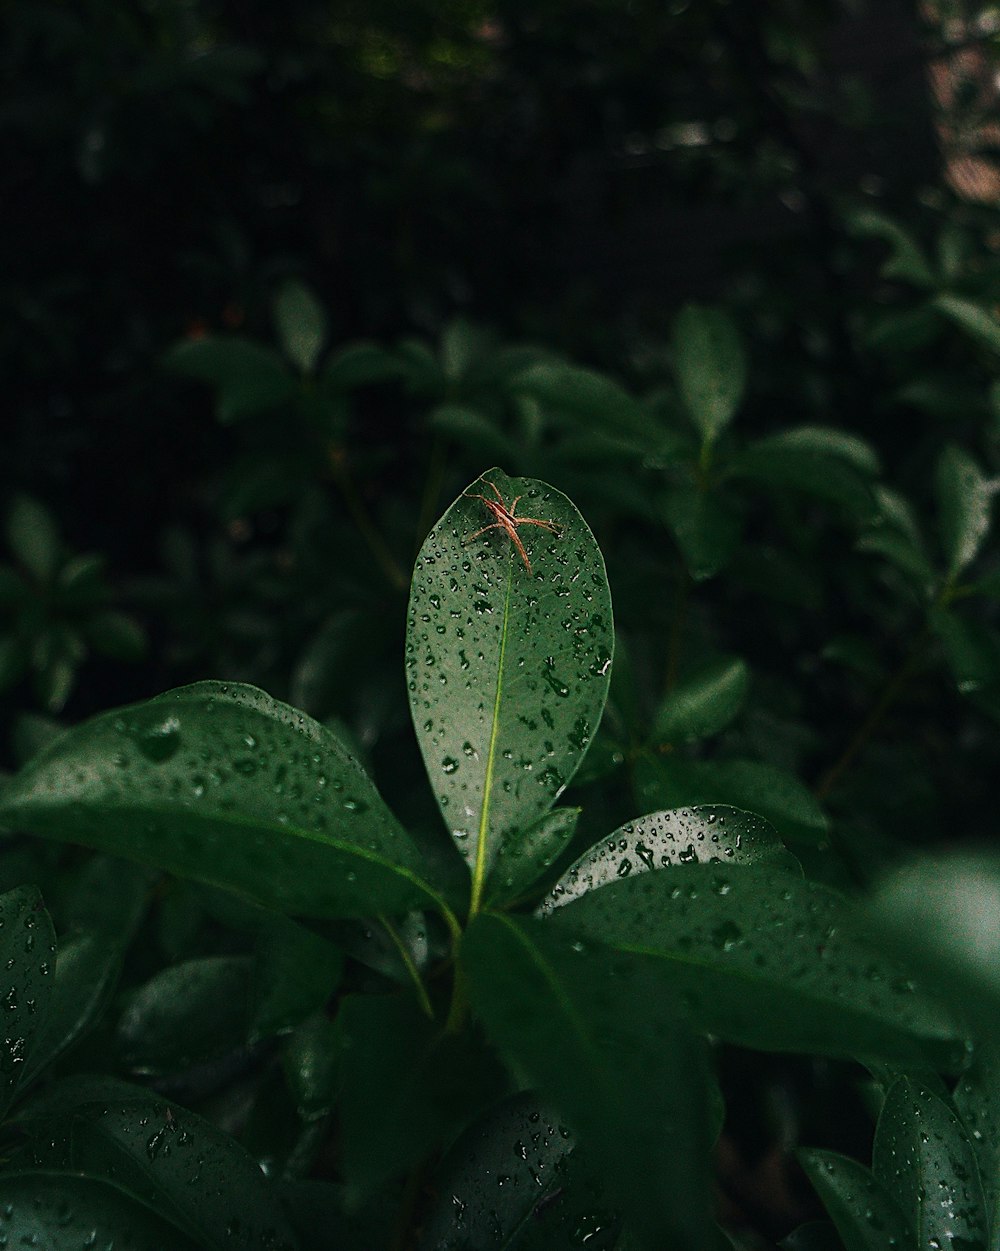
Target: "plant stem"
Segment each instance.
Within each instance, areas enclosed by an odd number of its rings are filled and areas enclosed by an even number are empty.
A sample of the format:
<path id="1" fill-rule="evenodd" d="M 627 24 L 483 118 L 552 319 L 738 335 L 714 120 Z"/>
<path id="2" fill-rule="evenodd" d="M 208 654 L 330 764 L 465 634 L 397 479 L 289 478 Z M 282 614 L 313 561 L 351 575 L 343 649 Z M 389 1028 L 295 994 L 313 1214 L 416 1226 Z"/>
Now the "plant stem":
<path id="1" fill-rule="evenodd" d="M 920 664 L 929 633 L 926 628 L 919 633 L 896 673 L 888 680 L 876 702 L 837 760 L 823 776 L 815 789 L 816 799 L 825 799 L 881 724 L 886 714 L 896 701 Z"/>
<path id="2" fill-rule="evenodd" d="M 358 492 L 346 465 L 346 459 L 341 449 L 331 445 L 328 449 L 328 459 L 333 479 L 340 490 L 352 519 L 369 548 L 376 562 L 394 589 L 403 591 L 408 584 L 408 580 L 372 520 Z"/>
<path id="3" fill-rule="evenodd" d="M 379 920 L 397 949 L 408 974 L 413 982 L 421 1009 L 429 1019 L 434 1019 L 434 1012 L 425 986 L 411 955 L 394 927 L 385 916 L 380 915 Z"/>

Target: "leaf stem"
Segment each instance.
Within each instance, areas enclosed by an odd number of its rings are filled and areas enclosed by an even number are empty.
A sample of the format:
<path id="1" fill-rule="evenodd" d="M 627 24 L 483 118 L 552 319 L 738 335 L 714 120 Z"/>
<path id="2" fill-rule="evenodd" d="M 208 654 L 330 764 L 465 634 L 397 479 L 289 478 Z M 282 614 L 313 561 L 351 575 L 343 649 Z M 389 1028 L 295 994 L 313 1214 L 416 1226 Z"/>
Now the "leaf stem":
<path id="1" fill-rule="evenodd" d="M 433 1020 L 434 1012 L 424 983 L 409 951 L 396 930 L 386 916 L 379 914 L 379 920 L 397 949 L 404 966 L 414 985 L 421 1009 L 428 1018 Z"/>
<path id="2" fill-rule="evenodd" d="M 367 545 L 375 561 L 394 589 L 403 590 L 408 586 L 408 579 L 373 522 L 359 494 L 347 467 L 346 457 L 342 449 L 332 443 L 327 450 L 327 457 L 333 479 L 341 493 L 350 515 Z"/>
<path id="3" fill-rule="evenodd" d="M 913 675 L 919 667 L 929 635 L 926 627 L 920 631 L 896 672 L 887 682 L 874 705 L 837 760 L 823 776 L 815 789 L 816 799 L 825 799 L 881 724 L 886 714 L 896 701 Z"/>

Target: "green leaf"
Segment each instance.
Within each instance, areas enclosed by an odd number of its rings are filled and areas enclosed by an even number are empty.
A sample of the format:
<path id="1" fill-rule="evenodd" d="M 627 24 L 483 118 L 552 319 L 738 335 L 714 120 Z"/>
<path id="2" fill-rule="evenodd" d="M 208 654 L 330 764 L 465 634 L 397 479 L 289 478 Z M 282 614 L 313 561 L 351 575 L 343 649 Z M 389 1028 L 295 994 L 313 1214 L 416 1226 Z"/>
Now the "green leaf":
<path id="1" fill-rule="evenodd" d="M 138 661 L 146 654 L 147 638 L 143 627 L 132 616 L 116 611 L 105 611 L 90 617 L 83 626 L 88 641 L 95 651 L 121 661 Z"/>
<path id="2" fill-rule="evenodd" d="M 2 1178 L 3 1202 L 0 1206 L 0 1245 L 43 1248 L 47 1251 L 80 1251 L 84 1248 L 112 1247 L 117 1251 L 197 1251 L 202 1244 L 193 1242 L 176 1227 L 124 1194 L 115 1186 L 69 1173 L 47 1172 L 5 1173 Z"/>
<path id="3" fill-rule="evenodd" d="M 236 1244 L 244 1251 L 296 1251 L 297 1242 L 277 1196 L 255 1161 L 232 1137 L 192 1112 L 130 1084 L 108 1078 L 83 1076 L 64 1079 L 51 1085 L 27 1107 L 21 1125 L 28 1133 L 42 1131 L 36 1151 L 64 1156 L 66 1168 L 92 1179 L 105 1180 L 177 1225 L 208 1251 L 230 1251 Z"/>
<path id="4" fill-rule="evenodd" d="M 443 331 L 440 348 L 442 366 L 446 377 L 453 381 L 457 381 L 469 373 L 491 345 L 492 337 L 489 332 L 460 317 L 451 321 Z"/>
<path id="5" fill-rule="evenodd" d="M 724 310 L 688 304 L 678 315 L 673 325 L 672 348 L 675 374 L 688 411 L 705 444 L 711 444 L 731 421 L 742 399 L 746 380 L 746 362 L 742 342 L 735 325 Z"/>
<path id="6" fill-rule="evenodd" d="M 276 326 L 284 354 L 306 375 L 314 371 L 327 337 L 327 321 L 325 312 L 313 293 L 299 281 L 288 281 L 282 285 L 275 299 L 274 312 Z"/>
<path id="7" fill-rule="evenodd" d="M 937 464 L 936 485 L 939 524 L 949 580 L 954 580 L 975 560 L 989 531 L 991 506 L 994 490 L 972 458 L 955 445 L 948 445 Z"/>
<path id="8" fill-rule="evenodd" d="M 334 392 L 344 392 L 399 377 L 403 370 L 402 363 L 397 355 L 374 343 L 361 341 L 348 345 L 331 355 L 323 369 L 323 385 Z"/>
<path id="9" fill-rule="evenodd" d="M 688 676 L 662 700 L 653 717 L 652 739 L 660 743 L 688 742 L 710 737 L 725 728 L 739 714 L 749 686 L 750 674 L 746 663 L 736 656 L 718 659 Z"/>
<path id="10" fill-rule="evenodd" d="M 987 1237 L 983 1194 L 974 1152 L 968 1137 L 956 1113 L 928 1087 L 908 1078 L 899 1078 L 889 1089 L 878 1120 L 873 1151 L 873 1172 L 880 1183 L 894 1197 L 915 1236 L 916 1247 L 961 1247 L 969 1251 L 986 1251 Z"/>
<path id="11" fill-rule="evenodd" d="M 488 457 L 510 457 L 518 452 L 516 444 L 499 428 L 497 423 L 480 412 L 465 405 L 447 403 L 435 407 L 428 415 L 427 421 L 431 428 L 449 436 L 462 446 Z"/>
<path id="12" fill-rule="evenodd" d="M 7 542 L 12 553 L 19 562 L 39 583 L 48 583 L 55 577 L 61 554 L 61 545 L 55 521 L 51 512 L 37 500 L 24 494 L 14 496 L 7 516 L 6 527 Z"/>
<path id="13" fill-rule="evenodd" d="M 817 437 L 822 431 L 806 428 L 771 436 L 755 441 L 727 465 L 727 473 L 762 484 L 774 490 L 802 493 L 838 506 L 852 523 L 860 526 L 870 524 L 877 515 L 877 505 L 870 478 L 873 471 L 870 464 L 857 455 L 845 455 L 846 448 Z"/>
<path id="14" fill-rule="evenodd" d="M 279 919 L 265 930 L 258 939 L 252 985 L 252 1001 L 250 1017 L 250 1041 L 254 1042 L 271 1035 L 288 1031 L 326 1003 L 339 983 L 343 965 L 343 955 L 339 949 L 322 937 L 292 922 Z"/>
<path id="15" fill-rule="evenodd" d="M 838 460 L 850 466 L 860 474 L 869 478 L 877 477 L 882 472 L 877 452 L 870 443 L 852 432 L 834 427 L 806 425 L 788 429 L 760 440 L 751 446 L 773 452 L 785 451 L 800 453 L 804 456 Z"/>
<path id="16" fill-rule="evenodd" d="M 994 1232 L 994 1239 L 1000 1228 L 1000 1047 L 995 1039 L 975 1043 L 971 1062 L 958 1081 L 953 1097 L 955 1107 L 962 1120 L 978 1160 L 980 1177 L 983 1184 L 988 1225 Z"/>
<path id="17" fill-rule="evenodd" d="M 541 361 L 526 369 L 515 378 L 515 388 L 520 394 L 530 396 L 541 403 L 550 411 L 572 419 L 573 429 L 578 431 L 581 425 L 593 432 L 604 432 L 620 437 L 624 434 L 644 445 L 655 446 L 662 433 L 659 422 L 643 405 L 607 375 L 558 361 Z"/>
<path id="18" fill-rule="evenodd" d="M 348 996 L 343 1002 L 337 1020 L 341 1042 L 340 1069 L 341 1096 L 338 1107 L 342 1134 L 343 1170 L 351 1201 L 363 1200 L 385 1181 L 412 1168 L 418 1161 L 464 1128 L 483 1099 L 491 1099 L 503 1080 L 497 1064 L 474 1034 L 445 1032 L 443 1024 L 426 1018 L 411 998 L 365 994 Z"/>
<path id="19" fill-rule="evenodd" d="M 205 682 L 173 690 L 155 699 L 105 714 L 70 730 L 39 754 L 0 793 L 0 823 L 60 840 L 78 842 L 240 893 L 276 910 L 320 916 L 369 915 L 374 909 L 392 913 L 437 901 L 435 890 L 421 879 L 422 859 L 354 758 L 324 726 L 251 686 Z"/>
<path id="20" fill-rule="evenodd" d="M 514 831 L 500 843 L 490 896 L 490 902 L 507 902 L 515 899 L 529 889 L 558 858 L 571 841 L 576 828 L 581 808 L 559 808 L 548 813 L 527 829 Z"/>
<path id="21" fill-rule="evenodd" d="M 679 864 L 750 864 L 801 877 L 802 869 L 795 857 L 785 849 L 773 827 L 766 820 L 732 807 L 706 806 L 652 813 L 625 824 L 585 853 L 564 873 L 538 909 L 538 915 L 546 915 L 586 893 L 621 879 Z"/>
<path id="22" fill-rule="evenodd" d="M 170 349 L 164 358 L 165 367 L 179 374 L 205 382 L 215 387 L 218 420 L 226 425 L 276 407 L 287 401 L 295 391 L 295 381 L 276 352 L 254 342 L 236 337 L 209 337 L 199 340 L 182 342 Z"/>
<path id="23" fill-rule="evenodd" d="M 949 294 L 942 294 L 933 299 L 933 307 L 954 324 L 965 331 L 974 340 L 991 351 L 1000 352 L 1000 321 L 989 306 L 961 297 Z"/>
<path id="24" fill-rule="evenodd" d="M 961 1032 L 937 1000 L 915 988 L 903 968 L 850 926 L 850 912 L 839 893 L 786 872 L 776 875 L 770 865 L 681 864 L 625 878 L 586 892 L 552 912 L 546 923 L 623 951 L 654 958 L 696 1022 L 711 1033 L 745 1046 L 860 1058 L 921 1059 L 925 1049 L 952 1063 L 961 1049 L 955 1043 Z"/>
<path id="25" fill-rule="evenodd" d="M 3 1013 L 3 1028 L 0 1032 L 0 1121 L 26 1072 L 26 1066 L 44 1029 L 54 990 L 55 938 L 51 922 L 36 888 L 19 887 L 0 896 L 0 1009 Z"/>
<path id="26" fill-rule="evenodd" d="M 422 1251 L 466 1251 L 470 1246 L 482 1251 L 522 1246 L 520 1235 L 547 1206 L 553 1194 L 565 1185 L 565 1163 L 573 1147 L 573 1137 L 552 1109 L 542 1106 L 532 1094 L 518 1094 L 500 1104 L 483 1120 L 465 1132 L 449 1152 L 435 1178 L 435 1192 L 439 1197 L 428 1217 L 420 1244 Z"/>
<path id="27" fill-rule="evenodd" d="M 929 616 L 930 623 L 941 642 L 947 663 L 954 677 L 959 691 L 964 694 L 973 694 L 998 683 L 1000 679 L 1000 640 L 995 631 L 984 624 L 943 608 L 934 608 Z"/>
<path id="28" fill-rule="evenodd" d="M 886 1251 L 887 1247 L 904 1251 L 912 1244 L 907 1221 L 899 1210 L 892 1195 L 883 1188 L 869 1170 L 854 1160 L 831 1151 L 813 1149 L 798 1151 L 798 1158 L 835 1224 L 847 1251 Z"/>
<path id="29" fill-rule="evenodd" d="M 884 277 L 906 281 L 921 287 L 934 288 L 937 284 L 937 279 L 930 262 L 917 242 L 906 230 L 891 219 L 873 210 L 859 210 L 848 215 L 848 225 L 854 235 L 884 239 L 892 248 L 892 255 L 882 266 L 881 272 Z"/>
<path id="30" fill-rule="evenodd" d="M 548 922 L 520 921 L 493 913 L 477 917 L 466 933 L 460 952 L 472 1006 L 506 1062 L 538 1086 L 571 1124 L 637 1233 L 639 1245 L 652 1251 L 662 1246 L 699 1247 L 708 1245 L 710 1222 L 707 1188 L 709 1141 L 705 1062 L 699 1043 L 686 1029 L 654 968 L 639 962 L 626 961 L 600 947 L 585 949 Z"/>
<path id="31" fill-rule="evenodd" d="M 722 490 L 707 490 L 694 483 L 685 483 L 673 487 L 660 498 L 663 515 L 674 536 L 689 574 L 696 581 L 706 580 L 719 572 L 731 561 L 741 541 L 741 522 Z"/>
<path id="32" fill-rule="evenodd" d="M 193 1065 L 216 1059 L 243 1046 L 247 1040 L 250 981 L 253 962 L 248 956 L 208 956 L 165 967 L 130 995 L 117 1029 L 121 1058 L 132 1072 L 160 1077 L 178 1072 Z"/>
<path id="33" fill-rule="evenodd" d="M 410 597 L 406 662 L 411 710 L 424 761 L 443 817 L 472 875 L 475 912 L 500 848 L 546 813 L 573 776 L 598 725 L 607 694 L 614 639 L 610 595 L 601 552 L 583 519 L 565 495 L 533 479 L 511 479 L 495 468 L 459 497 L 427 537 L 417 558 Z M 535 525 L 518 527 L 527 562 L 502 528 L 476 533 L 495 521 L 477 494 L 499 503 L 494 486 L 508 506 L 519 496 L 518 514 L 557 525 L 558 535 Z"/>
<path id="34" fill-rule="evenodd" d="M 989 853 L 955 852 L 932 857 L 925 857 L 896 870 L 882 881 L 865 907 L 865 921 L 877 940 L 906 956 L 926 971 L 927 983 L 988 1038 L 1000 1037 L 1000 929 L 996 923 L 1000 912 L 1000 857 Z"/>
<path id="35" fill-rule="evenodd" d="M 773 765 L 751 760 L 694 761 L 668 756 L 652 756 L 647 754 L 637 759 L 634 770 L 634 787 L 639 807 L 647 809 L 670 808 L 703 804 L 725 804 L 759 814 L 772 823 L 783 837 L 791 841 L 818 842 L 828 829 L 828 818 L 810 791 L 790 772 Z"/>

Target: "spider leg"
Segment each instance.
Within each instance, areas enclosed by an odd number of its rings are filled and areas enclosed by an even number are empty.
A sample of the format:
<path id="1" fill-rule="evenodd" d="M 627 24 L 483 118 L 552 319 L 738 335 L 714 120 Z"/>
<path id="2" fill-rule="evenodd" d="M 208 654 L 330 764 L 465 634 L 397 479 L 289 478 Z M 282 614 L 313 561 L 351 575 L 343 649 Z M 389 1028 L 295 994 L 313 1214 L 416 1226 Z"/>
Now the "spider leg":
<path id="1" fill-rule="evenodd" d="M 508 528 L 503 522 L 497 522 L 486 526 L 467 536 L 462 540 L 463 544 L 468 544 L 488 531 L 499 528 L 507 530 Z"/>
<path id="2" fill-rule="evenodd" d="M 531 565 L 523 544 L 515 529 L 510 529 L 510 536 L 518 551 L 524 563 L 529 574 L 532 572 Z"/>
<path id="3" fill-rule="evenodd" d="M 522 517 L 516 517 L 515 521 L 517 525 L 525 525 L 523 524 L 535 525 L 546 529 L 557 535 L 561 533 L 561 527 L 551 521 L 539 519 Z"/>

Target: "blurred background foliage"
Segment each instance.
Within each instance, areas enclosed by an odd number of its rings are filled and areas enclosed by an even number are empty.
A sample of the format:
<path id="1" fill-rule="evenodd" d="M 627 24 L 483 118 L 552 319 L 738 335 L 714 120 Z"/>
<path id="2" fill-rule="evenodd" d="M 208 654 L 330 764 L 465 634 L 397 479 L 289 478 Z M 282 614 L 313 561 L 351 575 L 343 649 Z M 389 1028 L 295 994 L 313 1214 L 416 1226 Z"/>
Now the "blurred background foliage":
<path id="1" fill-rule="evenodd" d="M 627 0 L 365 0 L 23 1 L 3 11 L 0 195 L 5 221 L 0 326 L 6 413 L 0 471 L 0 754 L 9 770 L 68 722 L 203 676 L 251 681 L 349 733 L 392 803 L 412 825 L 435 823 L 407 713 L 401 661 L 409 568 L 426 530 L 457 493 L 489 465 L 547 479 L 573 497 L 600 539 L 614 595 L 618 640 L 610 710 L 570 800 L 583 804 L 579 844 L 643 811 L 695 801 L 736 803 L 767 814 L 819 878 L 858 883 L 921 844 L 988 834 L 1000 721 L 1000 561 L 988 533 L 1000 459 L 1000 165 L 997 97 L 1000 9 L 970 0 Z"/>

